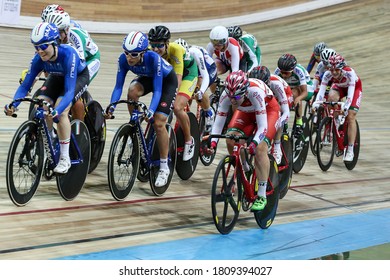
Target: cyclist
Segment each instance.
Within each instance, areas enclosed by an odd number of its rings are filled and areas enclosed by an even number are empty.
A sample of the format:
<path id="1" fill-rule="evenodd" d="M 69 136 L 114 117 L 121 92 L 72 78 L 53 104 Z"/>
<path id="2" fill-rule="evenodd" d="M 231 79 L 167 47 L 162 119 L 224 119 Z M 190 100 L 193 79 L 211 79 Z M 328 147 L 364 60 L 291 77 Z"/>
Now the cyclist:
<path id="1" fill-rule="evenodd" d="M 69 154 L 69 148 L 71 129 L 68 113 L 73 100 L 77 100 L 87 88 L 89 81 L 89 73 L 84 61 L 80 59 L 75 49 L 68 45 L 59 45 L 59 41 L 60 37 L 58 28 L 53 24 L 44 22 L 36 25 L 33 29 L 31 35 L 31 41 L 35 48 L 36 52 L 32 60 L 27 74 L 24 80 L 15 93 L 14 100 L 26 96 L 37 75 L 43 70 L 50 74 L 51 78 L 46 80 L 42 86 L 39 98 L 43 98 L 54 105 L 55 109 L 48 114 L 48 127 L 52 128 L 52 121 L 58 121 L 57 130 L 60 146 L 60 159 L 58 165 L 54 168 L 54 172 L 61 174 L 66 174 L 71 166 Z M 16 108 L 5 105 L 5 111 L 6 115 L 12 115 Z"/>
<path id="2" fill-rule="evenodd" d="M 357 128 L 355 120 L 360 107 L 362 96 L 362 84 L 361 80 L 353 69 L 347 65 L 346 60 L 339 54 L 331 56 L 328 60 L 327 66 L 328 70 L 324 74 L 321 82 L 320 89 L 317 96 L 316 101 L 320 101 L 324 100 L 324 95 L 328 84 L 331 80 L 332 84 L 328 97 L 328 101 L 338 101 L 345 97 L 346 97 L 345 104 L 342 109 L 344 113 L 347 117 L 346 120 L 348 123 L 348 148 L 344 156 L 343 160 L 348 162 L 353 161 L 354 155 L 353 150 L 356 136 Z"/>
<path id="3" fill-rule="evenodd" d="M 171 34 L 169 29 L 165 26 L 159 25 L 150 29 L 148 35 L 150 42 L 151 49 L 156 52 L 170 63 L 173 67 L 176 73 L 178 82 L 178 92 L 174 104 L 174 112 L 180 124 L 183 131 L 185 142 L 183 156 L 183 161 L 188 161 L 193 157 L 195 145 L 194 139 L 191 135 L 190 126 L 190 121 L 188 116 L 184 109 L 191 98 L 196 87 L 198 74 L 198 69 L 193 57 L 191 55 L 187 55 L 186 50 L 180 45 L 176 43 L 170 43 Z"/>
<path id="4" fill-rule="evenodd" d="M 180 38 L 175 41 L 175 42 L 183 46 L 186 50 L 195 60 L 197 64 L 198 68 L 198 89 L 195 93 L 196 99 L 201 106 L 205 115 L 205 119 L 206 131 L 208 132 L 210 131 L 214 121 L 214 112 L 210 105 L 209 96 L 205 93 L 209 86 L 215 82 L 217 74 L 217 71 L 215 62 L 204 48 L 199 46 L 189 46 L 187 42 L 184 39 Z"/>
<path id="5" fill-rule="evenodd" d="M 210 40 L 206 48 L 211 57 L 214 53 L 217 67 L 217 75 L 223 74 L 228 71 L 235 72 L 239 70 L 246 70 L 245 63 L 243 60 L 243 50 L 237 40 L 231 37 L 229 37 L 229 33 L 226 27 L 222 26 L 215 26 L 211 31 L 209 36 Z M 211 91 L 214 92 L 214 90 Z"/>
<path id="6" fill-rule="evenodd" d="M 307 72 L 310 74 L 312 70 L 313 70 L 316 63 L 320 63 L 321 60 L 320 55 L 322 51 L 326 48 L 327 48 L 327 44 L 324 42 L 320 42 L 314 45 L 313 52 L 311 56 L 307 67 L 306 68 Z"/>
<path id="7" fill-rule="evenodd" d="M 282 157 L 282 153 L 280 145 L 281 141 L 282 129 L 285 124 L 287 124 L 290 114 L 290 108 L 293 101 L 292 91 L 288 84 L 280 77 L 276 75 L 271 74 L 269 70 L 266 66 L 258 66 L 248 73 L 248 78 L 255 78 L 263 81 L 272 91 L 278 102 L 280 106 L 281 111 L 281 115 L 279 119 L 277 124 L 278 128 L 274 140 L 274 146 L 273 155 L 277 164 L 280 164 Z"/>
<path id="8" fill-rule="evenodd" d="M 248 79 L 245 73 L 241 70 L 230 73 L 226 79 L 226 89 L 221 96 L 215 121 L 211 134 L 221 134 L 230 105 L 235 105 L 237 108 L 228 126 L 228 133 L 240 135 L 250 136 L 254 134 L 253 139 L 248 148 L 250 153 L 255 155 L 255 166 L 258 184 L 258 197 L 251 208 L 252 211 L 258 211 L 264 209 L 267 203 L 266 194 L 267 182 L 269 174 L 270 166 L 268 155 L 268 148 L 276 132 L 276 124 L 279 118 L 279 114 L 280 108 L 269 87 L 263 81 L 256 79 Z M 217 146 L 218 139 L 212 138 L 209 152 L 213 152 Z M 234 141 L 227 141 L 228 150 L 231 155 L 233 153 Z M 249 166 L 244 163 L 244 169 L 249 170 Z"/>
<path id="9" fill-rule="evenodd" d="M 293 102 L 295 108 L 299 103 L 298 115 L 300 116 L 296 118 L 296 136 L 301 135 L 303 131 L 302 112 L 303 112 L 302 105 L 302 99 L 307 101 L 311 99 L 313 95 L 312 82 L 309 74 L 303 66 L 297 63 L 295 56 L 291 54 L 283 54 L 278 60 L 278 66 L 273 74 L 278 75 L 284 79 L 290 87 L 292 91 L 293 95 Z"/>
<path id="10" fill-rule="evenodd" d="M 321 60 L 317 66 L 316 68 L 315 75 L 313 81 L 313 86 L 314 92 L 318 92 L 318 89 L 319 85 L 321 82 L 323 74 L 326 72 L 327 68 L 326 66 L 330 57 L 334 55 L 336 55 L 336 51 L 330 48 L 326 48 L 322 51 L 320 56 Z"/>
<path id="11" fill-rule="evenodd" d="M 100 52 L 98 46 L 94 42 L 87 31 L 83 29 L 71 27 L 70 18 L 69 14 L 64 11 L 58 11 L 58 10 L 47 14 L 45 20 L 47 22 L 55 24 L 58 28 L 60 32 L 60 39 L 62 44 L 70 44 L 78 51 L 80 58 L 86 62 L 89 71 L 90 83 L 95 78 L 100 68 Z M 72 107 L 72 118 L 77 119 L 84 120 L 85 109 L 82 101 L 78 99 Z"/>
<path id="12" fill-rule="evenodd" d="M 169 115 L 172 109 L 172 105 L 176 95 L 177 82 L 177 78 L 172 66 L 153 51 L 148 50 L 149 41 L 147 37 L 144 33 L 137 31 L 132 31 L 124 38 L 122 46 L 124 51 L 118 58 L 118 69 L 116 79 L 116 83 L 111 96 L 111 103 L 119 101 L 128 71 L 132 72 L 138 76 L 131 82 L 128 90 L 127 99 L 136 101 L 141 97 L 153 91 L 151 102 L 147 113 L 146 120 L 149 121 L 154 120 L 153 125 L 156 132 L 158 146 L 160 154 L 160 169 L 155 182 L 155 187 L 161 187 L 166 185 L 170 171 L 168 165 L 169 136 L 165 126 Z M 115 109 L 112 106 L 105 117 L 110 119 Z M 129 107 L 130 115 L 133 109 Z"/>
<path id="13" fill-rule="evenodd" d="M 242 48 L 244 53 L 244 58 L 246 62 L 246 72 L 252 71 L 254 67 L 261 65 L 261 50 L 259 45 L 254 35 L 246 33 L 242 31 L 241 27 L 236 25 L 237 26 L 230 26 L 227 28 L 229 33 L 229 37 L 232 37 L 238 41 Z"/>

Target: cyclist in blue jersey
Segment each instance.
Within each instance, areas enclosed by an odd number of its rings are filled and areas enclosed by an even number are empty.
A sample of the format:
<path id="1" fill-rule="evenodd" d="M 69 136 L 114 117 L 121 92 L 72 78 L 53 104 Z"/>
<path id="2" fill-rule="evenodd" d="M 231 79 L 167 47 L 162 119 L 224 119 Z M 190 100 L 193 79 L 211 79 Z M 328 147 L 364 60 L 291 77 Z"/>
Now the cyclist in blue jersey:
<path id="1" fill-rule="evenodd" d="M 318 42 L 320 43 L 316 43 L 313 49 L 313 51 L 308 64 L 306 68 L 307 72 L 310 74 L 314 67 L 318 62 L 319 64 L 321 60 L 320 56 L 322 51 L 326 48 L 327 48 L 327 44 L 324 42 Z"/>
<path id="2" fill-rule="evenodd" d="M 49 129 L 52 129 L 52 121 L 58 121 L 57 130 L 60 146 L 60 159 L 58 165 L 54 168 L 54 172 L 60 174 L 66 174 L 71 166 L 69 154 L 69 147 L 71 131 L 70 121 L 68 115 L 72 102 L 80 97 L 87 88 L 89 83 L 89 73 L 84 61 L 80 59 L 76 50 L 72 47 L 68 45 L 59 45 L 59 29 L 53 24 L 44 22 L 36 25 L 32 31 L 31 36 L 31 41 L 35 48 L 36 52 L 32 60 L 28 71 L 24 80 L 15 93 L 14 99 L 25 97 L 37 76 L 42 70 L 50 74 L 42 87 L 38 98 L 43 98 L 53 105 L 55 109 L 47 115 Z M 9 116 L 13 114 L 19 104 L 15 104 L 15 107 L 5 106 L 5 113 Z"/>
<path id="3" fill-rule="evenodd" d="M 165 126 L 168 116 L 172 110 L 178 84 L 176 74 L 171 65 L 158 54 L 148 49 L 149 42 L 147 36 L 143 33 L 139 31 L 133 31 L 126 36 L 122 45 L 124 52 L 119 56 L 118 63 L 118 69 L 116 79 L 116 83 L 111 98 L 111 103 L 118 101 L 121 97 L 122 91 L 127 73 L 130 71 L 137 75 L 130 84 L 126 98 L 137 101 L 142 96 L 147 94 L 153 92 L 151 101 L 146 118 L 147 121 L 154 120 L 153 125 L 157 135 L 157 139 L 160 155 L 160 169 L 155 184 L 156 187 L 161 187 L 166 185 L 170 171 L 168 165 L 169 138 Z M 105 118 L 111 118 L 115 108 L 111 107 Z M 130 113 L 132 108 L 128 108 Z"/>

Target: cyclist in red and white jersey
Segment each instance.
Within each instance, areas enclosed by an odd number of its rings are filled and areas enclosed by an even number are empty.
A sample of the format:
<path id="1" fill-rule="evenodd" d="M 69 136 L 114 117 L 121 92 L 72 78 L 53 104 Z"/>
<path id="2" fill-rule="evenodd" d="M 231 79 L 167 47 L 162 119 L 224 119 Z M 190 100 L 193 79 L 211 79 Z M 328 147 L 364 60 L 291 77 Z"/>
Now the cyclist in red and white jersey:
<path id="1" fill-rule="evenodd" d="M 255 78 L 263 81 L 272 91 L 278 102 L 280 106 L 281 111 L 281 115 L 278 121 L 277 126 L 277 131 L 274 140 L 274 146 L 273 155 L 277 164 L 280 164 L 282 157 L 282 153 L 280 145 L 281 141 L 282 130 L 283 126 L 287 123 L 290 116 L 290 108 L 293 102 L 293 96 L 292 91 L 289 85 L 279 76 L 270 73 L 269 69 L 265 66 L 258 66 L 248 73 L 249 78 Z"/>
<path id="2" fill-rule="evenodd" d="M 228 71 L 235 72 L 239 70 L 244 70 L 245 68 L 244 62 L 241 63 L 243 56 L 243 52 L 242 48 L 237 40 L 233 38 L 228 36 L 228 31 L 226 27 L 222 26 L 216 26 L 211 30 L 210 35 L 210 42 L 207 46 L 207 51 L 211 56 L 215 55 L 215 60 L 217 67 L 217 75 L 223 74 Z"/>
<path id="3" fill-rule="evenodd" d="M 353 150 L 357 129 L 356 122 L 355 122 L 357 113 L 360 107 L 362 95 L 362 84 L 361 80 L 353 69 L 347 65 L 344 58 L 339 54 L 330 57 L 327 65 L 328 69 L 324 74 L 321 83 L 320 89 L 317 96 L 316 101 L 320 101 L 324 100 L 324 95 L 329 81 L 332 81 L 332 86 L 328 96 L 328 101 L 338 101 L 345 97 L 346 97 L 345 105 L 343 107 L 344 114 L 347 116 L 346 120 L 348 123 L 348 148 L 344 156 L 343 160 L 348 162 L 353 160 L 354 156 Z"/>
<path id="4" fill-rule="evenodd" d="M 219 103 L 217 114 L 211 134 L 219 134 L 222 132 L 230 105 L 238 106 L 228 126 L 228 133 L 232 134 L 250 136 L 254 134 L 253 139 L 248 148 L 250 153 L 255 155 L 255 166 L 258 184 L 258 196 L 251 208 L 252 211 L 258 211 L 264 209 L 267 203 L 266 196 L 267 180 L 269 175 L 270 165 L 268 154 L 268 148 L 276 132 L 276 124 L 279 118 L 280 107 L 271 90 L 265 83 L 260 80 L 248 78 L 242 70 L 230 73 L 226 79 L 226 89 L 222 94 Z M 227 140 L 228 152 L 232 155 L 234 144 L 233 140 Z M 211 141 L 211 151 L 217 147 L 218 139 L 214 138 Z M 244 169 L 249 172 L 249 166 L 244 164 Z"/>

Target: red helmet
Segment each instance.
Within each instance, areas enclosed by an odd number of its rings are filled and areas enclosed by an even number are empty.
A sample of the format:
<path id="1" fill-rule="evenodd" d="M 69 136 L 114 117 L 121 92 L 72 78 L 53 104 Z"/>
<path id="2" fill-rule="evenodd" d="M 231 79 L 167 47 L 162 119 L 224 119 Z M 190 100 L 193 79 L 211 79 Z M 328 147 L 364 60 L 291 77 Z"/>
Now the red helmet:
<path id="1" fill-rule="evenodd" d="M 329 58 L 327 66 L 330 68 L 335 69 L 342 69 L 346 64 L 345 60 L 344 59 L 340 54 L 335 54 L 337 55 L 334 55 Z"/>
<path id="2" fill-rule="evenodd" d="M 241 96 L 246 93 L 247 90 L 249 86 L 249 82 L 247 77 L 245 73 L 241 70 L 238 70 L 238 71 L 230 73 L 227 77 L 225 83 L 227 94 L 231 97 Z"/>

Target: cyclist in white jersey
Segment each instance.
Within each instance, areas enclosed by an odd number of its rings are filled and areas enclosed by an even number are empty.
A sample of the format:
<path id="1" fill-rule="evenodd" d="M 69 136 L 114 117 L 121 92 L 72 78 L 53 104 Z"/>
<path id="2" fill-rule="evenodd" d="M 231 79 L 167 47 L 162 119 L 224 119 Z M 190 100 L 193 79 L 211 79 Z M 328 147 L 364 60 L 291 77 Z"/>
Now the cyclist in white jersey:
<path id="1" fill-rule="evenodd" d="M 190 46 L 184 39 L 180 38 L 175 41 L 175 42 L 183 46 L 186 50 L 194 59 L 197 64 L 199 77 L 197 86 L 198 90 L 195 94 L 196 99 L 199 103 L 203 110 L 205 116 L 206 126 L 206 131 L 209 132 L 210 131 L 214 121 L 214 112 L 210 106 L 209 96 L 205 94 L 210 85 L 211 85 L 215 82 L 217 75 L 217 70 L 215 62 L 205 49 L 203 47 L 194 45 Z"/>
<path id="2" fill-rule="evenodd" d="M 294 99 L 294 107 L 299 104 L 298 115 L 296 119 L 296 136 L 299 136 L 303 131 L 302 124 L 303 126 L 302 116 L 303 112 L 302 105 L 302 100 L 309 101 L 312 97 L 314 92 L 312 86 L 312 82 L 309 74 L 305 68 L 301 65 L 297 63 L 295 56 L 291 54 L 284 54 L 279 58 L 278 62 L 278 66 L 275 71 L 275 75 L 281 76 L 288 84 L 292 90 Z"/>
<path id="3" fill-rule="evenodd" d="M 89 72 L 90 82 L 95 78 L 100 68 L 100 52 L 98 47 L 89 35 L 87 31 L 79 28 L 71 27 L 70 22 L 70 17 L 68 13 L 63 11 L 55 11 L 47 14 L 45 21 L 50 23 L 54 23 L 58 28 L 60 32 L 60 39 L 62 44 L 69 44 L 75 48 L 78 53 L 80 58 L 86 62 L 87 66 Z M 83 120 L 84 118 L 84 106 L 82 101 L 78 100 L 72 107 L 72 118 Z"/>

